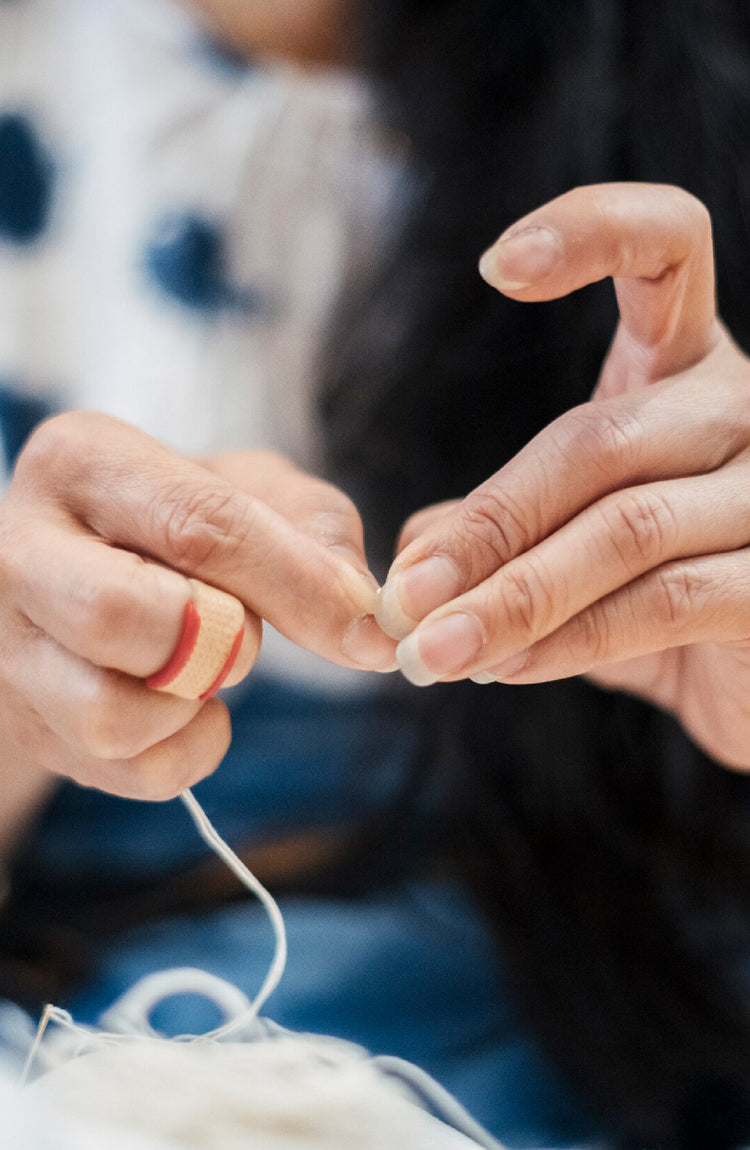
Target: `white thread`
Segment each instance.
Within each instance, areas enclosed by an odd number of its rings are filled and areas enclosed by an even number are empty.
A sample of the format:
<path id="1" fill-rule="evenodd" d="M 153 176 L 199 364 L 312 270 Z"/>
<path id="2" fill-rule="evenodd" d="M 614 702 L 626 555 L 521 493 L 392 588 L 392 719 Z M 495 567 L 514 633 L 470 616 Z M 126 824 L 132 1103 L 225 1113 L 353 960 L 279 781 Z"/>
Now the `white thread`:
<path id="1" fill-rule="evenodd" d="M 273 1037 L 280 1081 L 290 1087 L 289 1071 L 292 1066 L 312 1072 L 316 1066 L 341 1075 L 341 1083 L 359 1082 L 377 1095 L 370 1102 L 369 1126 L 377 1112 L 382 1114 L 384 1130 L 388 1123 L 385 1111 L 377 1109 L 389 1103 L 395 1127 L 403 1128 L 413 1110 L 425 1103 L 444 1123 L 444 1138 L 451 1128 L 484 1150 L 504 1150 L 503 1146 L 470 1115 L 449 1092 L 424 1071 L 403 1059 L 389 1056 L 369 1057 L 365 1050 L 338 1039 L 295 1034 L 257 1015 L 281 979 L 286 962 L 287 948 L 284 919 L 275 900 L 216 831 L 192 793 L 188 789 L 180 795 L 202 838 L 264 906 L 275 932 L 275 953 L 262 987 L 252 1002 L 236 987 L 202 970 L 183 968 L 157 972 L 142 979 L 103 1016 L 102 1023 L 112 1029 L 84 1027 L 76 1023 L 68 1012 L 49 1004 L 45 1009 L 22 1071 L 23 1085 L 37 1058 L 50 1021 L 58 1024 L 65 1033 L 76 1037 L 74 1047 L 62 1042 L 68 1064 L 80 1054 L 104 1053 L 107 1047 L 117 1046 L 128 1060 L 125 1047 L 130 1047 L 148 1078 L 147 1053 L 178 1049 L 176 1041 L 192 1047 L 201 1060 L 196 1066 L 196 1084 L 208 1087 L 209 1051 L 221 1049 L 219 1041 L 244 1030 L 250 1042 L 224 1049 L 230 1060 L 220 1078 L 243 1065 L 256 1044 L 253 1040 Z M 200 993 L 215 1002 L 230 1020 L 223 1025 L 199 1036 L 184 1035 L 177 1040 L 163 1039 L 152 1028 L 148 1017 L 157 1003 L 167 997 L 184 992 Z M 331 1114 L 331 1123 L 342 1121 L 347 1129 L 352 1119 L 359 1130 L 365 1102 L 352 1093 L 350 1116 Z M 408 1103 L 403 1095 L 384 1093 L 378 1102 L 378 1075 L 384 1086 L 387 1080 L 407 1087 L 410 1095 L 407 1111 L 398 1115 L 398 1108 Z M 91 1084 L 100 1096 L 104 1083 L 95 1077 L 108 1064 L 88 1061 L 84 1073 L 93 1073 Z M 418 1135 L 428 1134 L 431 1147 L 440 1137 L 439 1125 L 430 1129 L 428 1122 L 436 1122 L 423 1112 L 425 1125 Z M 320 1095 L 320 1083 L 307 1095 L 301 1078 L 297 1086 L 309 1107 Z M 262 1132 L 272 1113 L 258 1113 L 259 1127 L 244 1127 L 248 1136 Z M 313 1118 L 310 1110 L 310 1132 L 315 1146 L 320 1114 Z M 133 1074 L 133 1064 L 124 1061 L 119 1065 L 123 1075 Z M 347 1091 L 333 1093 L 339 1109 Z M 375 1077 L 358 1079 L 356 1066 Z M 267 1070 L 274 1070 L 268 1047 Z M 185 1063 L 184 1073 L 194 1064 Z M 260 1095 L 256 1104 L 263 1109 Z M 387 1145 L 377 1139 L 378 1147 Z"/>
<path id="2" fill-rule="evenodd" d="M 372 1064 L 384 1073 L 410 1085 L 418 1096 L 422 1096 L 442 1119 L 486 1150 L 506 1150 L 452 1095 L 426 1072 L 412 1063 L 398 1057 L 386 1055 L 372 1057 Z"/>
<path id="3" fill-rule="evenodd" d="M 254 893 L 266 910 L 274 932 L 275 942 L 275 953 L 268 972 L 260 990 L 246 1011 L 232 1021 L 206 1034 L 205 1038 L 221 1039 L 240 1029 L 257 1017 L 261 1008 L 278 985 L 285 969 L 287 958 L 287 944 L 284 920 L 278 905 L 271 895 L 217 832 L 190 790 L 186 790 L 179 796 L 191 815 L 200 835 L 247 888 Z"/>
<path id="4" fill-rule="evenodd" d="M 100 1019 L 100 1024 L 105 1030 L 124 1035 L 138 1033 L 153 1037 L 162 1037 L 150 1026 L 149 1019 L 152 1011 L 162 1001 L 177 994 L 198 994 L 214 1002 L 231 1022 L 240 1017 L 248 1017 L 254 1006 L 244 993 L 235 986 L 203 970 L 195 968 L 176 968 L 157 972 L 143 978 L 117 1001 Z M 193 1040 L 195 1036 L 181 1035 L 175 1039 L 183 1042 Z"/>
<path id="5" fill-rule="evenodd" d="M 257 1020 L 260 1010 L 277 986 L 283 974 L 287 958 L 287 944 L 284 920 L 278 905 L 271 895 L 217 832 L 190 790 L 185 790 L 180 796 L 202 838 L 262 904 L 272 925 L 275 941 L 274 953 L 267 975 L 256 997 L 251 1001 L 237 988 L 203 971 L 187 968 L 159 971 L 142 979 L 107 1012 L 102 1021 L 115 1029 L 92 1030 L 75 1023 L 69 1013 L 49 1004 L 45 1008 L 22 1071 L 20 1085 L 25 1084 L 39 1053 L 48 1024 L 53 1020 L 66 1030 L 74 1032 L 82 1040 L 87 1036 L 91 1043 L 120 1042 L 136 1036 L 157 1036 L 149 1021 L 149 1016 L 157 1002 L 180 993 L 197 992 L 213 1000 L 228 1015 L 237 1011 L 226 1023 L 200 1036 L 179 1036 L 186 1041 L 218 1041 L 252 1027 Z"/>

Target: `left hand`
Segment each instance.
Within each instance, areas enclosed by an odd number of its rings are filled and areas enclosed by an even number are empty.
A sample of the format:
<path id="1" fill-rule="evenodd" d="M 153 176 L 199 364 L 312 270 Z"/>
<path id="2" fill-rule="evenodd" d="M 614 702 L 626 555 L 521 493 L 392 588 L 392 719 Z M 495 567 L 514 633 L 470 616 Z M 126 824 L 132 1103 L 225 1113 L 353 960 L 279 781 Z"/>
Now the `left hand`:
<path id="1" fill-rule="evenodd" d="M 592 401 L 568 412 L 548 426 L 509 463 L 459 503 L 411 521 L 381 597 L 379 621 L 400 643 L 399 662 L 407 677 L 420 684 L 478 676 L 481 681 L 532 683 L 584 673 L 603 685 L 635 693 L 676 714 L 691 736 L 716 758 L 734 769 L 750 769 L 750 364 L 716 318 L 710 218 L 702 204 L 676 187 L 611 183 L 577 189 L 544 206 L 511 227 L 482 259 L 482 274 L 499 290 L 519 301 L 552 300 L 611 274 L 616 288 L 621 320 Z"/>

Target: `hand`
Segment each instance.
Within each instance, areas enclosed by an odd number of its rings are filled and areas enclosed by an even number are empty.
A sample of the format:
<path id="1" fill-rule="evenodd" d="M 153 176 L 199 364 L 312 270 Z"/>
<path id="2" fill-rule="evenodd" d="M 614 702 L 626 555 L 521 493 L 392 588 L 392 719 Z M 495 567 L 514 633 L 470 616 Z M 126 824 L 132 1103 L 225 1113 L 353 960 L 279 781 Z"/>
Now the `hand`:
<path id="1" fill-rule="evenodd" d="M 306 476 L 270 453 L 250 453 L 213 460 L 210 469 L 176 455 L 132 427 L 104 416 L 76 413 L 54 418 L 37 431 L 20 457 L 12 484 L 0 507 L 0 727 L 9 754 L 3 773 L 54 772 L 123 796 L 154 799 L 171 797 L 217 767 L 231 739 L 228 714 L 223 702 L 185 700 L 149 689 L 143 680 L 165 665 L 178 641 L 192 576 L 235 595 L 247 608 L 243 643 L 228 683 L 237 682 L 252 667 L 261 643 L 261 619 L 266 619 L 296 642 L 343 665 L 385 668 L 394 659 L 394 644 L 379 631 L 372 618 L 376 587 L 363 556 L 361 524 L 352 504 L 336 489 Z"/>
<path id="2" fill-rule="evenodd" d="M 716 319 L 710 221 L 705 208 L 684 191 L 666 186 L 613 184 L 575 189 L 515 224 L 486 254 L 480 267 L 488 282 L 520 301 L 554 299 L 611 274 L 615 278 L 620 323 L 592 400 L 555 420 L 502 469 L 459 504 L 422 516 L 416 530 L 407 524 L 405 543 L 389 575 L 377 613 L 382 627 L 402 641 L 397 658 L 406 675 L 418 684 L 476 676 L 482 681 L 532 683 L 585 673 L 603 685 L 631 691 L 675 713 L 692 736 L 720 761 L 742 770 L 750 767 L 750 364 Z"/>

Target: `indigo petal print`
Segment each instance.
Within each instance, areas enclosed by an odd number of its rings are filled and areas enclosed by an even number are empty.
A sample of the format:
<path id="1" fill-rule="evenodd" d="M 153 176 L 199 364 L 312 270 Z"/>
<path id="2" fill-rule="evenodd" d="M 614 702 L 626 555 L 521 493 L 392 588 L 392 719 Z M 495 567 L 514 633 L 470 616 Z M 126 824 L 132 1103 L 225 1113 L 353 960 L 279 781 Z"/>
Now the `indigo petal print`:
<path id="1" fill-rule="evenodd" d="M 0 380 L 0 435 L 8 466 L 12 466 L 29 436 L 39 422 L 53 414 L 52 406 L 45 400 L 37 397 L 25 395 L 10 383 Z"/>
<path id="2" fill-rule="evenodd" d="M 254 289 L 237 289 L 228 282 L 224 236 L 221 229 L 216 223 L 196 214 L 185 213 L 167 216 L 160 221 L 146 250 L 145 259 L 146 270 L 153 284 L 169 297 L 192 309 L 210 312 L 222 307 L 232 307 L 251 312 L 259 310 L 259 297 Z"/>
<path id="3" fill-rule="evenodd" d="M 52 205 L 55 179 L 54 166 L 41 141 L 30 118 L 17 112 L 0 115 L 0 238 L 18 244 L 28 244 L 38 239 L 44 232 L 48 224 Z"/>

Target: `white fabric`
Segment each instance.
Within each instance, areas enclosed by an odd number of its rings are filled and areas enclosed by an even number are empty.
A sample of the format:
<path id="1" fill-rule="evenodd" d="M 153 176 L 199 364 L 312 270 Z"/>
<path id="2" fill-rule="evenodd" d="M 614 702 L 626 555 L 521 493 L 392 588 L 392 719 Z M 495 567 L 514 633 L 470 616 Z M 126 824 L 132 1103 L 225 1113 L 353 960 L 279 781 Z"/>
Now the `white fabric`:
<path id="1" fill-rule="evenodd" d="M 416 1106 L 404 1087 L 386 1078 L 356 1050 L 330 1040 L 283 1036 L 243 1045 L 214 1046 L 146 1041 L 106 1049 L 77 1058 L 38 1080 L 27 1092 L 33 1107 L 60 1117 L 62 1128 L 93 1129 L 105 1147 L 113 1146 L 109 1133 L 156 1139 L 156 1145 L 212 1150 L 405 1150 L 476 1150 L 476 1144 Z"/>

